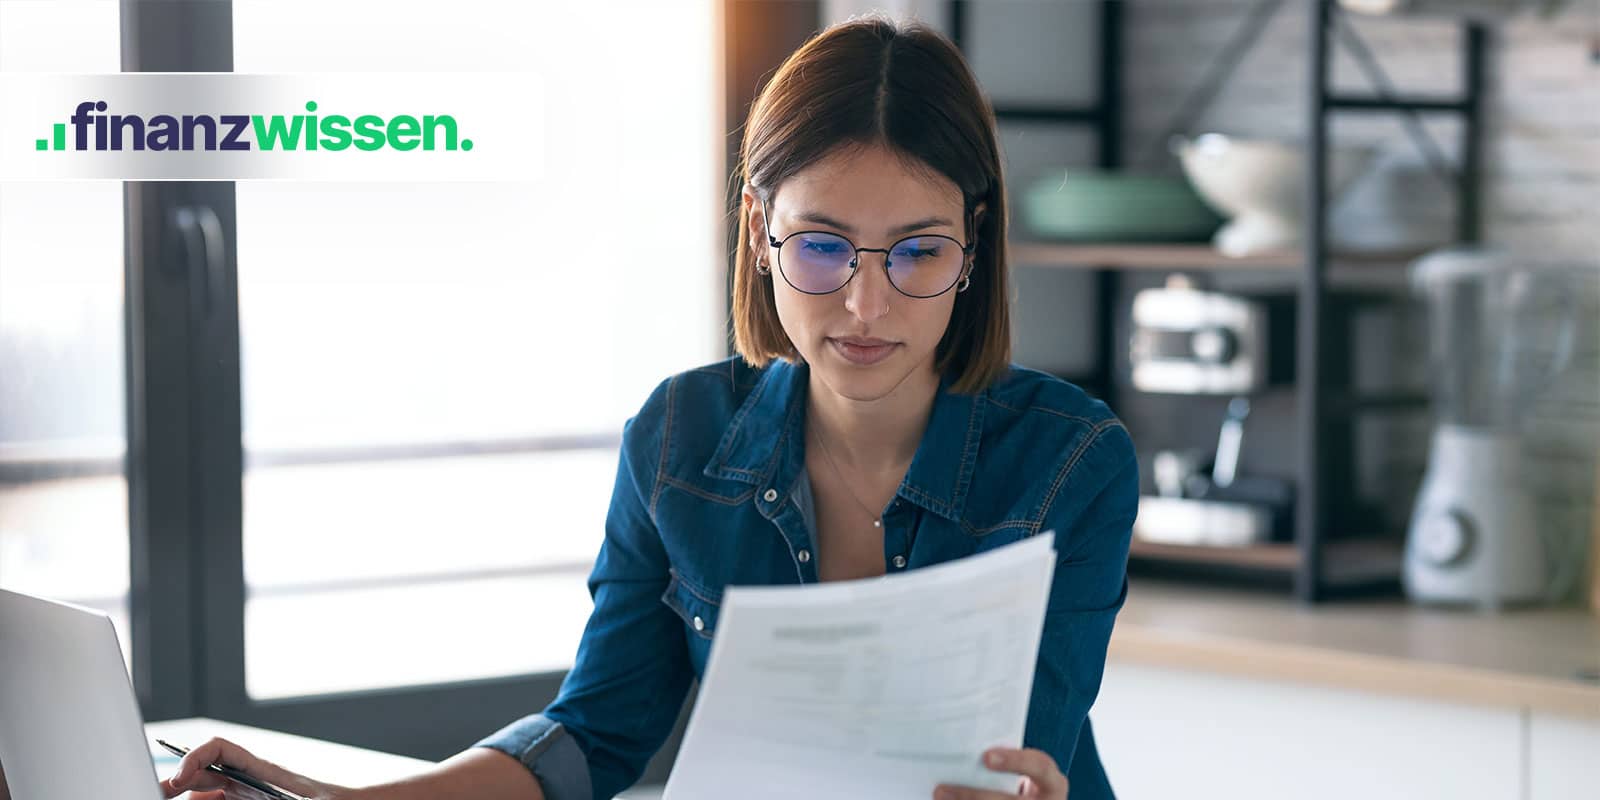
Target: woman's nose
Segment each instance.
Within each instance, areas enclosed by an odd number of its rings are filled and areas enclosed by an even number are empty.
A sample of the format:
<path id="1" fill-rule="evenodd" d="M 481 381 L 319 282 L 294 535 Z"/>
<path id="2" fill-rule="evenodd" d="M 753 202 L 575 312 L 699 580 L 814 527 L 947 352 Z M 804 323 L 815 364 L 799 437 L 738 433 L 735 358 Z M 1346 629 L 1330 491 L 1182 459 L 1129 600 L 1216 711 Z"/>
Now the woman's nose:
<path id="1" fill-rule="evenodd" d="M 888 314 L 890 300 L 897 291 L 889 280 L 886 265 L 887 253 L 864 252 L 859 254 L 856 273 L 844 288 L 846 309 L 861 320 L 870 322 Z"/>

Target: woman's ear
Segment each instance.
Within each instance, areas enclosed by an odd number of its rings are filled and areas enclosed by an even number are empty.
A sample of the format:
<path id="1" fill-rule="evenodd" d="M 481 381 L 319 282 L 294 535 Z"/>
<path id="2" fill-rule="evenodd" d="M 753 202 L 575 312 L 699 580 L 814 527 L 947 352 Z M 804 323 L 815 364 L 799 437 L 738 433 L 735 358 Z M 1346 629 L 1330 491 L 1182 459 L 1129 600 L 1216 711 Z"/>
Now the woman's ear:
<path id="1" fill-rule="evenodd" d="M 761 202 L 758 193 L 747 183 L 743 186 L 741 200 L 744 220 L 749 236 L 748 240 L 758 260 L 767 246 L 766 226 Z"/>
<path id="2" fill-rule="evenodd" d="M 979 241 L 979 231 L 982 226 L 982 222 L 987 209 L 986 203 L 980 202 L 973 210 L 971 217 L 971 226 L 968 234 L 969 238 L 968 245 L 971 250 L 968 256 L 968 272 L 976 257 L 976 247 Z"/>

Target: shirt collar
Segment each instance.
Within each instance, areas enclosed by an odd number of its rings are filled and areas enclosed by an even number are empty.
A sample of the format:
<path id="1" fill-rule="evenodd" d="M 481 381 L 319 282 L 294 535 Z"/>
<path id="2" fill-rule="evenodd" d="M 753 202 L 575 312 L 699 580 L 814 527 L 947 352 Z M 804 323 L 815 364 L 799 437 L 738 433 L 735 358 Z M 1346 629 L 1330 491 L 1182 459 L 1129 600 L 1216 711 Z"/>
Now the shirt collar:
<path id="1" fill-rule="evenodd" d="M 771 487 L 786 495 L 803 466 L 803 435 L 809 366 L 776 359 L 765 368 L 755 387 L 733 416 L 703 474 L 712 477 Z M 929 420 L 911 465 L 897 492 L 899 497 L 954 521 L 960 520 L 979 453 L 986 389 L 976 394 L 957 394 L 950 390 L 950 376 L 942 376 Z M 787 497 L 779 497 L 773 502 L 782 503 Z"/>

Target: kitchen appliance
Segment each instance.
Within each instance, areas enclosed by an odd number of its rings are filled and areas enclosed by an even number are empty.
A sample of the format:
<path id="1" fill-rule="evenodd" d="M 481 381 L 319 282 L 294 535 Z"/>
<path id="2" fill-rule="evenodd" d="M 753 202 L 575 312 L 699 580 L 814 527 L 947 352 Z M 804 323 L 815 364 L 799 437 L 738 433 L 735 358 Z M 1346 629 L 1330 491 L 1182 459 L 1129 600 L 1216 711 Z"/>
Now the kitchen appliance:
<path id="1" fill-rule="evenodd" d="M 1171 145 L 1191 183 L 1206 201 L 1230 219 L 1212 240 L 1222 254 L 1237 257 L 1297 247 L 1302 241 L 1307 160 L 1302 146 L 1271 140 L 1233 137 L 1209 132 L 1194 139 L 1175 138 Z M 1368 165 L 1377 150 L 1373 146 L 1341 145 L 1328 148 L 1329 195 L 1336 198 L 1352 178 Z"/>
<path id="2" fill-rule="evenodd" d="M 1427 469 L 1411 518 L 1405 554 L 1404 581 L 1407 592 L 1415 601 L 1495 607 L 1539 600 L 1546 594 L 1551 574 L 1547 548 L 1536 524 L 1530 487 L 1523 482 L 1522 441 L 1525 418 L 1535 399 L 1565 370 L 1574 349 L 1576 315 L 1573 274 L 1553 265 L 1495 250 L 1453 249 L 1430 253 L 1411 267 L 1413 289 L 1425 299 L 1429 318 L 1430 367 L 1436 422 Z"/>
<path id="3" fill-rule="evenodd" d="M 1136 538 L 1153 543 L 1198 546 L 1242 547 L 1287 537 L 1292 516 L 1292 492 L 1289 482 L 1279 479 L 1239 474 L 1238 464 L 1250 405 L 1248 399 L 1239 396 L 1231 400 L 1219 433 L 1216 454 L 1207 476 L 1195 452 L 1161 451 L 1154 455 L 1152 473 L 1158 494 L 1141 498 L 1133 533 Z"/>
<path id="4" fill-rule="evenodd" d="M 1269 541 L 1272 531 L 1272 514 L 1270 509 L 1245 503 L 1156 496 L 1141 497 L 1133 532 L 1136 539 L 1153 543 L 1191 546 L 1242 547 Z"/>
<path id="5" fill-rule="evenodd" d="M 1267 318 L 1265 309 L 1258 304 L 1238 297 L 1199 290 L 1183 275 L 1173 275 L 1163 287 L 1140 290 L 1132 303 L 1133 332 L 1130 344 L 1131 382 L 1141 391 L 1184 394 L 1243 394 L 1257 391 L 1268 383 Z"/>

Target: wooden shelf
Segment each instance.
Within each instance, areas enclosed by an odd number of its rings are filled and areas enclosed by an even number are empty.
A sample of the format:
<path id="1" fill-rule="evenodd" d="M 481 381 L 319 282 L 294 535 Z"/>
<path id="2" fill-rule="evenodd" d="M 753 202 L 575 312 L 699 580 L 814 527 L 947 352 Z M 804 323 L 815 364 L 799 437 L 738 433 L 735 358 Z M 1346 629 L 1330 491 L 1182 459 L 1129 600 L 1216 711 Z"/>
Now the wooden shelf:
<path id="1" fill-rule="evenodd" d="M 1132 541 L 1130 553 L 1131 557 L 1165 561 L 1173 561 L 1287 571 L 1294 569 L 1300 561 L 1300 554 L 1291 543 L 1267 543 L 1245 546 L 1180 545 L 1151 542 L 1136 538 Z"/>
<path id="2" fill-rule="evenodd" d="M 1291 572 L 1300 565 L 1302 555 L 1293 543 L 1265 543 L 1239 547 L 1169 544 L 1149 542 L 1136 538 L 1131 543 L 1130 556 L 1139 559 L 1285 572 Z M 1391 538 L 1334 540 L 1324 545 L 1324 575 L 1328 581 L 1336 583 L 1374 580 L 1398 576 L 1402 565 L 1403 547 Z"/>
<path id="3" fill-rule="evenodd" d="M 1021 265 L 1092 269 L 1102 268 L 1171 270 L 1176 269 L 1263 269 L 1286 270 L 1296 268 L 1303 259 L 1299 251 L 1278 251 L 1239 258 L 1225 256 L 1208 243 L 1157 244 L 1090 244 L 1032 241 L 1013 241 L 1008 244 L 1008 255 L 1013 263 Z"/>
<path id="4" fill-rule="evenodd" d="M 1193 269 L 1295 271 L 1304 263 L 1304 252 L 1299 249 L 1280 250 L 1240 257 L 1225 256 L 1208 243 L 1078 243 L 1029 240 L 1014 240 L 1008 243 L 1008 256 L 1016 265 L 1086 269 L 1172 270 Z M 1330 256 L 1330 265 L 1348 269 L 1388 272 L 1401 268 L 1424 253 L 1429 248 L 1399 250 L 1334 252 Z"/>

